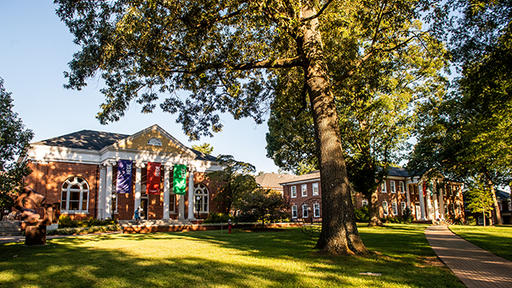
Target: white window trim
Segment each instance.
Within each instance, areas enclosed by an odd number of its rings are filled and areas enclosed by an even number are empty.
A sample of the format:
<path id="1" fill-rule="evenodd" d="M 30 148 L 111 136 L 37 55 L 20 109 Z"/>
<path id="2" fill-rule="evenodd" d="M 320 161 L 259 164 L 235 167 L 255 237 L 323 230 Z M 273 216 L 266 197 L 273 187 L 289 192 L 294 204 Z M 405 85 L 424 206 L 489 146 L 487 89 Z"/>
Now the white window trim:
<path id="1" fill-rule="evenodd" d="M 290 187 L 290 192 L 291 198 L 297 198 L 297 193 L 296 189 L 297 190 L 295 185 L 291 186 Z"/>
<path id="2" fill-rule="evenodd" d="M 292 219 L 294 219 L 298 218 L 298 214 L 297 205 L 292 205 L 291 208 L 292 215 Z M 295 217 L 294 214 L 294 210 L 295 212 Z"/>
<path id="3" fill-rule="evenodd" d="M 302 184 L 301 187 L 301 196 L 303 197 L 307 197 L 307 184 Z"/>
<path id="4" fill-rule="evenodd" d="M 312 195 L 314 196 L 318 196 L 319 194 L 319 183 L 312 183 Z"/>
<path id="5" fill-rule="evenodd" d="M 195 185 L 194 186 L 194 213 L 209 213 L 209 191 L 206 185 L 202 184 L 203 183 L 199 183 Z M 206 199 L 206 210 L 202 209 L 204 208 L 204 204 L 199 207 L 201 209 L 197 212 L 196 201 L 197 196 L 202 197 L 203 200 Z M 207 193 L 198 193 L 198 191 L 205 192 Z"/>
<path id="6" fill-rule="evenodd" d="M 405 210 L 407 207 L 406 203 L 402 201 L 401 203 L 401 207 L 402 215 L 404 214 Z"/>
<path id="7" fill-rule="evenodd" d="M 389 214 L 389 206 L 387 202 L 388 201 L 382 201 L 383 214 L 384 216 L 388 216 Z"/>
<path id="8" fill-rule="evenodd" d="M 392 212 L 393 216 L 397 216 L 398 214 L 398 206 L 396 201 L 393 201 L 392 204 Z"/>
<path id="9" fill-rule="evenodd" d="M 308 207 L 308 205 L 307 204 L 303 204 L 302 207 L 302 216 L 303 220 L 305 218 L 309 218 Z"/>
<path id="10" fill-rule="evenodd" d="M 89 206 L 89 197 L 90 189 L 87 181 L 82 177 L 76 176 L 67 178 L 62 184 L 61 187 L 60 201 L 61 211 L 64 214 L 88 214 Z M 79 192 L 79 210 L 69 210 L 70 196 L 71 192 Z M 68 184 L 66 190 L 66 207 L 62 207 L 62 193 L 64 189 L 62 188 L 67 182 Z M 84 193 L 87 193 L 86 210 L 82 209 L 83 199 Z M 82 188 L 78 189 L 71 189 L 70 187 L 76 184 Z M 84 179 L 82 183 L 78 182 L 78 178 Z M 85 182 L 85 190 L 83 185 Z"/>
<path id="11" fill-rule="evenodd" d="M 400 193 L 406 193 L 405 188 L 406 190 L 405 185 L 404 181 L 400 181 L 400 186 L 401 190 Z"/>
<path id="12" fill-rule="evenodd" d="M 314 215 L 312 215 L 316 218 L 319 218 L 320 216 L 320 204 L 318 203 L 314 203 L 313 206 L 313 211 Z M 318 216 L 316 212 L 318 211 Z"/>
<path id="13" fill-rule="evenodd" d="M 387 193 L 387 189 L 386 180 L 383 180 L 382 184 L 381 182 L 381 193 Z"/>
<path id="14" fill-rule="evenodd" d="M 391 193 L 396 193 L 396 184 L 394 180 L 390 180 L 390 187 Z"/>

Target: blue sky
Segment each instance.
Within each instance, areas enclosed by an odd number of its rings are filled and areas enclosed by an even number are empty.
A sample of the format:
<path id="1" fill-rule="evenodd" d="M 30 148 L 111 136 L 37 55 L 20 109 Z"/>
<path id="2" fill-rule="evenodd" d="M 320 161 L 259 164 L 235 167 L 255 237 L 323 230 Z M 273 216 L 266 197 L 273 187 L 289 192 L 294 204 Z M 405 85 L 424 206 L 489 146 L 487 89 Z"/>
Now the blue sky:
<path id="1" fill-rule="evenodd" d="M 127 134 L 132 134 L 154 124 L 158 124 L 187 146 L 208 142 L 215 147 L 213 154 L 232 154 L 236 159 L 254 164 L 258 171 L 272 172 L 278 169 L 271 159 L 266 158 L 265 142 L 266 124 L 258 125 L 250 119 L 235 120 L 229 115 L 222 116 L 224 129 L 212 138 L 204 138 L 196 142 L 190 142 L 173 115 L 157 110 L 151 114 L 140 114 L 140 107 L 135 102 L 120 121 L 107 125 L 101 125 L 95 117 L 104 98 L 99 92 L 102 83 L 97 79 L 91 79 L 87 87 L 80 92 L 63 88 L 65 81 L 63 74 L 73 54 L 78 48 L 72 41 L 72 36 L 64 25 L 55 14 L 53 1 L 21 0 L 17 1 L 0 1 L 0 75 L 4 80 L 4 85 L 7 91 L 12 92 L 15 106 L 14 110 L 18 113 L 26 126 L 35 132 L 33 142 L 85 129 L 97 130 Z"/>

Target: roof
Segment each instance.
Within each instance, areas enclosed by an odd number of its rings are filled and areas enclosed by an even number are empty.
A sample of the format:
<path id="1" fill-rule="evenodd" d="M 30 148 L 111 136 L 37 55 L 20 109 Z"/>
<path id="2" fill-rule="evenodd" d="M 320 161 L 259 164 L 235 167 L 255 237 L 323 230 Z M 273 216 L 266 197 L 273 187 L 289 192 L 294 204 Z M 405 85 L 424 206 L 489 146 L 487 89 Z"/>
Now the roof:
<path id="1" fill-rule="evenodd" d="M 40 141 L 33 144 L 36 144 L 52 146 L 57 146 L 69 148 L 74 148 L 99 151 L 105 147 L 111 145 L 120 140 L 129 137 L 129 135 L 106 132 L 95 131 L 91 130 L 82 130 L 76 132 Z"/>
<path id="2" fill-rule="evenodd" d="M 267 173 L 263 173 L 261 174 L 256 176 L 255 179 L 258 184 L 262 187 L 264 188 L 278 190 L 282 190 L 282 187 L 280 183 L 294 179 L 299 176 L 289 174 Z"/>
<path id="3" fill-rule="evenodd" d="M 48 139 L 33 143 L 33 144 L 71 148 L 98 151 L 117 142 L 118 141 L 130 137 L 131 135 L 89 130 L 82 130 L 76 132 Z M 197 160 L 212 161 L 217 161 L 217 157 L 186 147 L 195 154 Z"/>
<path id="4" fill-rule="evenodd" d="M 413 174 L 408 171 L 407 169 L 399 167 L 388 167 L 388 176 L 406 177 L 409 177 L 413 175 Z"/>
<path id="5" fill-rule="evenodd" d="M 497 198 L 501 200 L 506 200 L 511 198 L 511 194 L 505 191 L 501 190 L 496 190 L 495 195 L 496 193 Z"/>
<path id="6" fill-rule="evenodd" d="M 320 172 L 318 171 L 314 171 L 312 172 L 298 176 L 294 176 L 296 177 L 289 181 L 282 182 L 279 184 L 284 185 L 298 182 L 302 182 L 304 181 L 320 179 Z"/>

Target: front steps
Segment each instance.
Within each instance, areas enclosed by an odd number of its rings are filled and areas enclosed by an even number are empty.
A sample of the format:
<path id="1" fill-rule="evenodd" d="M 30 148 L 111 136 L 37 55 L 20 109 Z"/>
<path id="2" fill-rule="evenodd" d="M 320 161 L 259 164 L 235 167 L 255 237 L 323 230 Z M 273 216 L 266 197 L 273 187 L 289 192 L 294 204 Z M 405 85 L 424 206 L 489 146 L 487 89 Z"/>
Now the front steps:
<path id="1" fill-rule="evenodd" d="M 0 236 L 21 236 L 22 232 L 20 226 L 21 222 L 19 221 L 0 221 Z"/>

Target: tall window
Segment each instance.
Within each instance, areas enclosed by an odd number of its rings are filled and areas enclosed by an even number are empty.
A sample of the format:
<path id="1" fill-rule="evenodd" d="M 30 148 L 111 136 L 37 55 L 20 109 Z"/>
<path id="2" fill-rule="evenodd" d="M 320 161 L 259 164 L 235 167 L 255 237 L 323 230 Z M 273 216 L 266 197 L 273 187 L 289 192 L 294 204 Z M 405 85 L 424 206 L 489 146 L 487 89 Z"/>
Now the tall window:
<path id="1" fill-rule="evenodd" d="M 405 213 L 406 205 L 406 203 L 402 201 L 401 203 L 401 207 L 402 215 Z"/>
<path id="2" fill-rule="evenodd" d="M 383 201 L 382 204 L 383 212 L 384 216 L 388 216 L 388 205 L 387 201 Z"/>
<path id="3" fill-rule="evenodd" d="M 207 187 L 203 184 L 199 183 L 194 186 L 194 195 L 195 205 L 194 205 L 196 214 L 197 213 L 208 213 L 209 209 L 208 210 L 209 200 L 209 195 Z"/>
<path id="4" fill-rule="evenodd" d="M 291 198 L 296 198 L 297 196 L 297 190 L 295 185 L 290 187 L 291 191 Z"/>
<path id="5" fill-rule="evenodd" d="M 303 197 L 307 197 L 307 184 L 302 184 L 301 187 L 301 196 Z"/>
<path id="6" fill-rule="evenodd" d="M 400 181 L 400 191 L 401 193 L 405 193 L 406 192 L 405 189 L 405 185 L 403 181 Z"/>
<path id="7" fill-rule="evenodd" d="M 391 179 L 390 184 L 391 193 L 396 193 L 396 184 L 394 180 L 392 180 Z"/>
<path id="8" fill-rule="evenodd" d="M 292 218 L 297 218 L 298 216 L 297 205 L 292 205 L 291 209 L 292 213 Z"/>
<path id="9" fill-rule="evenodd" d="M 319 194 L 319 187 L 318 183 L 313 183 L 312 186 L 312 195 L 314 196 L 318 196 Z"/>
<path id="10" fill-rule="evenodd" d="M 307 218 L 309 217 L 308 212 L 308 206 L 307 204 L 303 204 L 302 207 L 302 218 Z"/>
<path id="11" fill-rule="evenodd" d="M 392 212 L 394 216 L 398 215 L 398 210 L 396 201 L 393 201 L 392 204 Z"/>
<path id="12" fill-rule="evenodd" d="M 382 180 L 384 181 L 381 183 L 381 193 L 387 193 L 386 180 Z"/>
<path id="13" fill-rule="evenodd" d="M 61 195 L 61 210 L 66 213 L 88 213 L 89 191 L 89 186 L 85 179 L 78 177 L 70 177 L 62 184 Z"/>
<path id="14" fill-rule="evenodd" d="M 319 216 L 320 218 L 320 204 L 318 203 L 314 203 L 313 206 L 314 210 L 313 208 L 314 212 L 314 217 L 318 218 Z"/>

